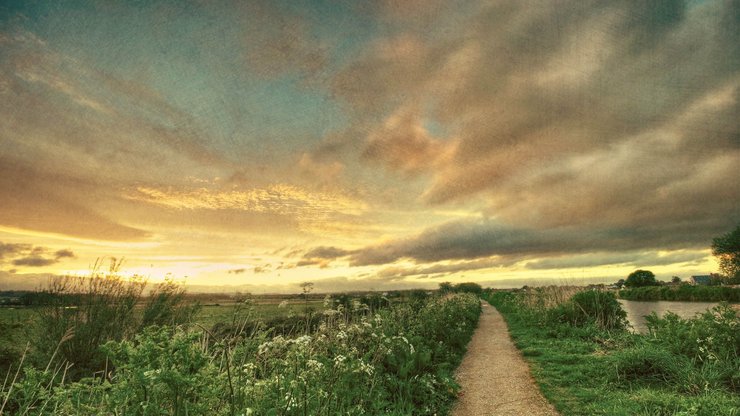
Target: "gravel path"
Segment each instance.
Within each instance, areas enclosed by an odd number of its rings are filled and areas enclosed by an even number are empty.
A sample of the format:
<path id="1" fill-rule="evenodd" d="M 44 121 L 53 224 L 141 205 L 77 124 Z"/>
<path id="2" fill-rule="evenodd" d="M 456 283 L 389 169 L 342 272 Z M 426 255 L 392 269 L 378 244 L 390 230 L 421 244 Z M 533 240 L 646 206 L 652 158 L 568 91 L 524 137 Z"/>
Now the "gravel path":
<path id="1" fill-rule="evenodd" d="M 462 392 L 452 412 L 453 416 L 516 415 L 559 415 L 553 406 L 543 397 L 530 374 L 528 366 L 510 338 L 507 325 L 499 312 L 487 303 L 483 302 L 483 311 L 477 328 L 468 346 L 467 352 L 460 366 L 456 372 L 456 378 L 462 387 Z"/>

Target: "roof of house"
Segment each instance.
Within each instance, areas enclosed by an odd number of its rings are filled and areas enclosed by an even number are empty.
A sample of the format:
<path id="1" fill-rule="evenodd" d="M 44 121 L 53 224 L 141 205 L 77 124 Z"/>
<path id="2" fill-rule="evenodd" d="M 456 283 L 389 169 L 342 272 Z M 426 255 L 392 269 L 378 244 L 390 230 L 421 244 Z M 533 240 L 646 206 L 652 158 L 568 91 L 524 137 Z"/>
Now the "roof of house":
<path id="1" fill-rule="evenodd" d="M 711 280 L 711 276 L 709 275 L 697 275 L 695 276 L 691 276 L 691 280 L 696 283 L 704 283 L 708 284 Z"/>

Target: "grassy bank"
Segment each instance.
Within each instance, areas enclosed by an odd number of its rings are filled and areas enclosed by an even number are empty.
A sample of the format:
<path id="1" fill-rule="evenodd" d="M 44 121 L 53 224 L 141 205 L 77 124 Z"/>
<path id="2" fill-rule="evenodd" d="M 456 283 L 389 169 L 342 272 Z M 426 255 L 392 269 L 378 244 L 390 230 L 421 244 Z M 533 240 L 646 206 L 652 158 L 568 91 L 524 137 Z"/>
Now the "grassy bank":
<path id="1" fill-rule="evenodd" d="M 477 322 L 481 307 L 476 296 L 463 294 L 444 297 L 417 298 L 383 307 L 371 313 L 366 305 L 354 301 L 349 308 L 337 303 L 315 313 L 321 321 L 318 327 L 293 336 L 275 335 L 269 327 L 255 327 L 245 330 L 251 306 L 242 309 L 220 334 L 199 325 L 152 325 L 125 339 L 106 342 L 99 348 L 106 358 L 106 369 L 76 381 L 68 380 L 69 363 L 54 356 L 47 366 L 29 366 L 19 362 L 11 369 L 0 393 L 0 414 L 77 414 L 82 415 L 115 414 L 157 415 L 161 414 L 264 415 L 348 414 L 445 414 L 458 390 L 451 373 L 459 363 Z"/>
<path id="2" fill-rule="evenodd" d="M 504 315 L 516 344 L 530 364 L 533 374 L 544 394 L 563 415 L 740 415 L 740 319 L 735 311 L 725 306 L 721 306 L 693 320 L 685 320 L 670 314 L 663 319 L 649 318 L 650 335 L 630 334 L 621 323 L 624 315 L 614 308 L 619 307 L 612 295 L 605 293 L 601 296 L 565 293 L 563 289 L 550 288 L 527 291 L 489 293 L 485 298 Z"/>
<path id="3" fill-rule="evenodd" d="M 675 286 L 652 286 L 620 290 L 619 297 L 626 300 L 647 301 L 683 301 L 730 302 L 740 302 L 740 288 L 736 288 L 719 286 L 694 286 L 686 284 Z"/>

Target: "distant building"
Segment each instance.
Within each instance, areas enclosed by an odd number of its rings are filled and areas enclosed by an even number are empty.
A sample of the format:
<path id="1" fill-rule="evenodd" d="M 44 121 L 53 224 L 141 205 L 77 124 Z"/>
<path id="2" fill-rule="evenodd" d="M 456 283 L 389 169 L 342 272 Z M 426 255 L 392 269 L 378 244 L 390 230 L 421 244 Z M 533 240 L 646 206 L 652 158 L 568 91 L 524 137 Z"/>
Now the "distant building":
<path id="1" fill-rule="evenodd" d="M 694 276 L 690 276 L 690 283 L 693 285 L 710 285 L 711 279 L 711 275 L 698 275 Z"/>

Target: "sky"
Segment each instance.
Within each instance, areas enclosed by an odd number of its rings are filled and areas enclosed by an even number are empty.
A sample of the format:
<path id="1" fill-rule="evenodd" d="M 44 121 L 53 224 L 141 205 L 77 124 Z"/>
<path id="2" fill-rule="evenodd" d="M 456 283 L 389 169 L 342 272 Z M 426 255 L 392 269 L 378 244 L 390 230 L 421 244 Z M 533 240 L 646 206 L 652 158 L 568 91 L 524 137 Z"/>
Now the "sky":
<path id="1" fill-rule="evenodd" d="M 639 268 L 652 270 L 662 280 L 718 271 L 710 250 L 711 240 L 740 225 L 740 112 L 740 1 L 535 1 L 531 0 L 285 1 L 28 1 L 4 1 L 0 7 L 0 289 L 37 287 L 47 275 L 87 274 L 98 258 L 125 258 L 121 272 L 158 281 L 168 277 L 202 290 L 222 287 L 259 292 L 298 292 L 300 282 L 312 281 L 318 291 L 377 290 L 437 286 L 439 282 L 475 281 L 487 286 L 614 281 Z"/>

